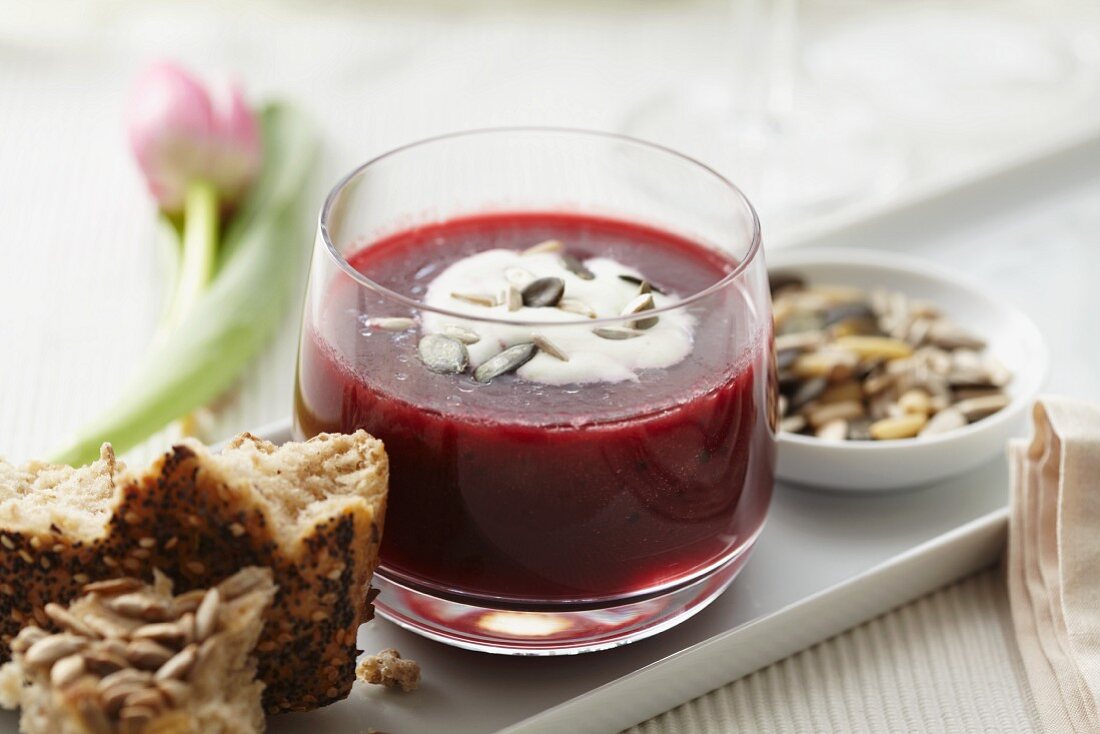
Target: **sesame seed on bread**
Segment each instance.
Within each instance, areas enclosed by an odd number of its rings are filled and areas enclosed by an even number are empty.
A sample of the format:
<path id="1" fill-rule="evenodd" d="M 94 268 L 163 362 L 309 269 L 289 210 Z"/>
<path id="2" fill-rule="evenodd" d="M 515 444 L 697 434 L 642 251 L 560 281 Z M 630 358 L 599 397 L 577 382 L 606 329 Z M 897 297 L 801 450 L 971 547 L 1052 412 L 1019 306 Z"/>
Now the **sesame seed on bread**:
<path id="1" fill-rule="evenodd" d="M 249 434 L 238 436 L 219 454 L 191 440 L 176 445 L 143 472 L 127 471 L 106 445 L 96 463 L 77 469 L 34 463 L 18 468 L 0 461 L 0 660 L 9 659 L 11 638 L 26 624 L 51 628 L 44 610 L 47 602 L 69 603 L 87 582 L 131 575 L 151 580 L 154 567 L 169 576 L 180 592 L 213 586 L 246 566 L 270 567 L 279 593 L 265 616 L 264 631 L 256 647 L 259 656 L 258 677 L 265 682 L 264 707 L 269 712 L 311 709 L 346 697 L 354 680 L 356 629 L 373 615 L 368 599 L 370 578 L 378 561 L 388 481 L 388 462 L 381 442 L 361 431 L 350 435 L 324 434 L 305 442 L 277 446 Z"/>

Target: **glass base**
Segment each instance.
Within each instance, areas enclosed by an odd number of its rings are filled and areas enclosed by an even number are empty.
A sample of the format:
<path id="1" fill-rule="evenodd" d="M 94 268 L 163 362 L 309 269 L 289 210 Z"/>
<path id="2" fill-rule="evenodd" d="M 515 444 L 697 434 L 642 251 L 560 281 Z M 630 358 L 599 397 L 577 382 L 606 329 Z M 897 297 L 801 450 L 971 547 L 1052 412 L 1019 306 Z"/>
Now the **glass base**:
<path id="1" fill-rule="evenodd" d="M 540 609 L 474 605 L 438 596 L 406 585 L 386 576 L 383 568 L 375 573 L 373 585 L 381 591 L 374 603 L 377 614 L 408 630 L 434 640 L 457 647 L 496 654 L 542 656 L 577 654 L 618 647 L 662 632 L 686 620 L 703 609 L 728 587 L 747 560 L 752 544 L 746 544 L 729 560 L 676 587 L 642 597 L 622 599 L 601 605 L 550 604 Z"/>

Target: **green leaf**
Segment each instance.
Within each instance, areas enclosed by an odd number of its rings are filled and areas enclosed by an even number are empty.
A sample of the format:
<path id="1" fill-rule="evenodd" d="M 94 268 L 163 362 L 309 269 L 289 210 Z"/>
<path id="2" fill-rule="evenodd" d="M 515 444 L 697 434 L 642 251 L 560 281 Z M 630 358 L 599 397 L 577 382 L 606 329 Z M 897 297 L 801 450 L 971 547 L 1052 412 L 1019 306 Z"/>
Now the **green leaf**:
<path id="1" fill-rule="evenodd" d="M 295 285 L 305 236 L 300 209 L 305 186 L 317 151 L 314 133 L 306 118 L 291 107 L 273 103 L 261 111 L 264 145 L 264 165 L 260 177 L 225 232 L 214 280 L 174 330 L 153 345 L 129 384 L 123 389 L 121 401 L 85 430 L 77 440 L 53 457 L 56 462 L 77 465 L 97 459 L 101 443 L 111 442 L 119 452 L 131 448 L 176 419 L 208 403 L 229 388 L 278 327 Z"/>

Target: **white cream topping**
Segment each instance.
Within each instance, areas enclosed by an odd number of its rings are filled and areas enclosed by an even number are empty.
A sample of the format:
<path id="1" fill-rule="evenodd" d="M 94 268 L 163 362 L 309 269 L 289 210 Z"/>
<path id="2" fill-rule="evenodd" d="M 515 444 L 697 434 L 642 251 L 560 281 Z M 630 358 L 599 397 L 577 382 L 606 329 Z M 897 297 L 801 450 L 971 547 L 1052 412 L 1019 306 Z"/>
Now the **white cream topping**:
<path id="1" fill-rule="evenodd" d="M 480 334 L 479 342 L 467 346 L 472 370 L 510 345 L 533 341 L 534 335 L 542 335 L 568 356 L 567 362 L 541 351 L 516 372 L 521 379 L 552 385 L 579 383 L 636 381 L 638 370 L 670 367 L 684 360 L 693 349 L 695 319 L 685 308 L 661 314 L 658 323 L 634 338 L 616 340 L 599 337 L 588 324 L 555 327 L 555 323 L 579 321 L 585 316 L 552 307 L 522 307 L 511 312 L 505 303 L 489 307 L 475 304 L 453 297 L 454 293 L 496 298 L 510 286 L 509 275 L 516 279 L 518 268 L 536 278 L 557 277 L 565 281 L 564 298 L 582 302 L 601 318 L 618 316 L 639 293 L 638 285 L 620 279 L 620 274 L 641 278 L 645 275 L 610 258 L 596 257 L 583 262 L 595 277 L 587 281 L 564 267 L 560 253 L 523 254 L 512 250 L 492 249 L 461 259 L 440 272 L 431 282 L 422 298 L 426 305 L 478 316 L 529 322 L 546 322 L 546 327 L 493 323 L 447 317 L 431 312 L 423 312 L 423 333 L 441 333 L 448 324 L 457 324 Z M 674 303 L 679 299 L 673 294 L 652 293 L 656 309 Z"/>

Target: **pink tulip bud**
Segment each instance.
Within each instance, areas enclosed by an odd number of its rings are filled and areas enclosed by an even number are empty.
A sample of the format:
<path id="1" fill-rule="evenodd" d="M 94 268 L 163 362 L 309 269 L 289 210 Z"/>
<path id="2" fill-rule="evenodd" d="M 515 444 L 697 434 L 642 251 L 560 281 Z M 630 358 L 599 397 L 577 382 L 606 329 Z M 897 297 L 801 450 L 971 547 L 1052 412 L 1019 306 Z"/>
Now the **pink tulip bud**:
<path id="1" fill-rule="evenodd" d="M 239 198 L 259 171 L 262 155 L 259 125 L 255 113 L 246 103 L 238 86 L 225 82 L 206 88 L 182 67 L 170 62 L 160 62 L 147 69 L 138 80 L 131 95 L 127 117 L 130 144 L 151 192 L 166 213 L 181 211 L 188 186 L 197 181 L 204 181 L 214 186 L 221 200 L 229 204 Z"/>

